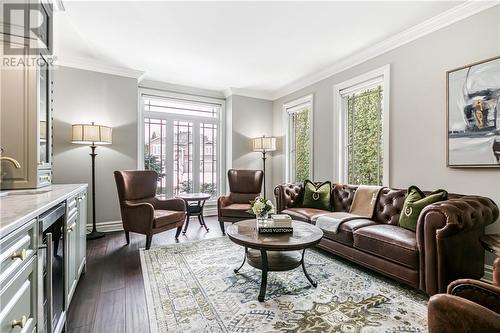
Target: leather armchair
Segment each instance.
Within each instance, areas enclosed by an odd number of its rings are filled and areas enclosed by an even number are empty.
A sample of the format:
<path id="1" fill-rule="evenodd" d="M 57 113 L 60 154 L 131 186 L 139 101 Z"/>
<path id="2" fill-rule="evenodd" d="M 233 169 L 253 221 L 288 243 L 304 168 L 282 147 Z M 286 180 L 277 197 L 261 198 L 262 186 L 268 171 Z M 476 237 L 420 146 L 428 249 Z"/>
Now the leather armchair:
<path id="1" fill-rule="evenodd" d="M 491 332 L 500 332 L 500 285 L 492 285 L 481 281 L 468 279 L 461 279 L 450 283 L 446 294 L 437 294 L 431 297 L 428 304 L 428 331 L 431 333 L 440 333 Z"/>
<path id="2" fill-rule="evenodd" d="M 225 234 L 224 222 L 229 222 L 234 223 L 242 220 L 256 218 L 253 214 L 246 212 L 251 209 L 251 207 L 249 202 L 259 196 L 262 189 L 263 175 L 263 171 L 259 170 L 242 170 L 230 169 L 228 172 L 228 180 L 230 191 L 229 195 L 219 197 L 217 205 L 218 207 L 218 219 L 222 233 Z"/>
<path id="3" fill-rule="evenodd" d="M 148 170 L 139 170 L 135 171 L 115 171 L 114 175 L 116 183 L 120 205 L 123 226 L 125 233 L 127 245 L 129 242 L 129 232 L 134 232 L 146 235 L 146 249 L 150 248 L 153 235 L 170 229 L 177 228 L 175 239 L 177 240 L 182 228 L 186 215 L 186 205 L 184 200 L 180 199 L 175 199 L 161 200 L 156 197 L 156 191 L 158 178 L 158 174 L 154 171 Z"/>

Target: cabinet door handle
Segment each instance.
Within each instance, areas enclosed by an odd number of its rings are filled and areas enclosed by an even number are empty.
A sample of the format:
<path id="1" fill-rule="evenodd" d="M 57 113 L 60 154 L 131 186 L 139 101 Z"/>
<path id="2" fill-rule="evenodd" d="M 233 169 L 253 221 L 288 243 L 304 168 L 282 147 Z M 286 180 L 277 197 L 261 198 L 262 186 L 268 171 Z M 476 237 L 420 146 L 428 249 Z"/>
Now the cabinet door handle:
<path id="1" fill-rule="evenodd" d="M 22 260 L 20 261 L 24 261 L 25 260 L 27 256 L 27 252 L 26 249 L 22 249 L 21 251 L 17 251 L 13 253 L 10 257 L 13 261 L 14 260 L 18 258 Z"/>
<path id="2" fill-rule="evenodd" d="M 12 328 L 15 328 L 17 326 L 24 328 L 24 327 L 26 324 L 27 319 L 26 316 L 23 315 L 20 320 L 12 320 L 11 325 Z"/>

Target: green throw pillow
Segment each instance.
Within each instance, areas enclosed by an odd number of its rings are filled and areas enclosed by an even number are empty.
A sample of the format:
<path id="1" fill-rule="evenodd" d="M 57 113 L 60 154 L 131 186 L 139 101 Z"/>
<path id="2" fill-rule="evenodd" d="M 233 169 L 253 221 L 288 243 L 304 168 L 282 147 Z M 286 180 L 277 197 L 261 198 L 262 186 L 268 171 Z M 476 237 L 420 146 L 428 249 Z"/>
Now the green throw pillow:
<path id="1" fill-rule="evenodd" d="M 447 191 L 440 189 L 435 191 L 431 193 L 427 196 L 416 186 L 409 186 L 407 194 L 399 220 L 399 225 L 404 228 L 414 231 L 416 231 L 417 222 L 420 214 L 423 209 L 427 206 L 431 204 L 439 201 L 446 200 L 448 195 Z"/>
<path id="2" fill-rule="evenodd" d="M 302 207 L 309 208 L 314 208 L 326 210 L 331 210 L 331 203 L 330 199 L 331 193 L 331 182 L 327 181 L 317 185 L 309 180 L 304 180 L 304 191 Z"/>

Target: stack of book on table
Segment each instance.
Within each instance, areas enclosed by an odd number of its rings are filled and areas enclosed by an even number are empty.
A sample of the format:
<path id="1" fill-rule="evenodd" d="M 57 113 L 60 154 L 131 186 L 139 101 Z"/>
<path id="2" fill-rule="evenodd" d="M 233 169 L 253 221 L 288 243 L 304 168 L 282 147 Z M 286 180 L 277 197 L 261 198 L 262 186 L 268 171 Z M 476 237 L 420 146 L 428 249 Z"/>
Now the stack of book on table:
<path id="1" fill-rule="evenodd" d="M 293 233 L 292 220 L 290 216 L 285 214 L 276 214 L 271 216 L 271 219 L 267 221 L 262 225 L 260 225 L 258 229 L 259 233 Z"/>

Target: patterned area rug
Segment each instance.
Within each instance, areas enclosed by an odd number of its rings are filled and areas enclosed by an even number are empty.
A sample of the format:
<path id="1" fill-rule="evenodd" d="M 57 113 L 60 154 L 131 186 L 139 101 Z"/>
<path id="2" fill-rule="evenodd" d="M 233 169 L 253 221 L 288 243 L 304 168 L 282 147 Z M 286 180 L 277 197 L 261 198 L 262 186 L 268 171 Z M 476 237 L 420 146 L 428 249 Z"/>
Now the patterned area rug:
<path id="1" fill-rule="evenodd" d="M 161 248 L 154 248 L 148 251 L 141 250 L 141 261 L 145 284 L 151 332 L 358 332 L 426 332 L 426 296 L 414 290 L 348 263 L 315 249 L 308 249 L 305 256 L 307 271 L 318 283 L 318 288 L 313 288 L 306 279 L 300 267 L 288 272 L 269 272 L 265 303 L 257 301 L 260 284 L 261 271 L 246 264 L 237 275 L 232 271 L 241 264 L 244 253 L 244 248 L 234 244 L 226 237 L 201 241 L 178 244 Z"/>

